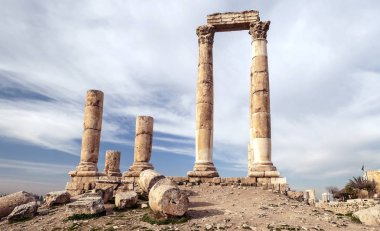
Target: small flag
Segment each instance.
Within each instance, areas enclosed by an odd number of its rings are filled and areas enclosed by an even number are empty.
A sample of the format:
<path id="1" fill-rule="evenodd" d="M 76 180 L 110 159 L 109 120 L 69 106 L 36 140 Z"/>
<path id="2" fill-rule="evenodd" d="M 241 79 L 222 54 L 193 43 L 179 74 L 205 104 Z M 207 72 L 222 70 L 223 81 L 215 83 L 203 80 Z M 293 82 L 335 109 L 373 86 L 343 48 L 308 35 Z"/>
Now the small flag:
<path id="1" fill-rule="evenodd" d="M 362 169 L 360 170 L 364 171 L 364 165 L 362 165 Z"/>

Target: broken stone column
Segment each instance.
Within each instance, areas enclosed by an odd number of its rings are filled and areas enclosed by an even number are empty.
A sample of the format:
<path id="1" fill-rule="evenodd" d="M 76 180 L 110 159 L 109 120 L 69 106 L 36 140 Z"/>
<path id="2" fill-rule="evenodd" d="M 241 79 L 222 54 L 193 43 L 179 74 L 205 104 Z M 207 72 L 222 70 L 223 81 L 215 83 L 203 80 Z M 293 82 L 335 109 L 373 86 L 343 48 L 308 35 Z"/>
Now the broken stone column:
<path id="1" fill-rule="evenodd" d="M 149 194 L 149 206 L 154 212 L 159 213 L 164 216 L 169 217 L 183 216 L 187 211 L 189 206 L 189 200 L 186 194 L 179 189 L 178 187 L 171 184 L 163 184 L 153 187 Z"/>
<path id="2" fill-rule="evenodd" d="M 104 173 L 109 176 L 121 177 L 120 168 L 120 158 L 121 154 L 120 151 L 112 150 L 108 150 L 106 151 L 105 162 L 105 166 Z"/>
<path id="3" fill-rule="evenodd" d="M 84 130 L 82 139 L 82 143 L 81 158 L 79 166 L 77 168 L 77 175 L 98 175 L 98 170 L 97 166 L 99 153 L 101 130 L 102 125 L 103 103 L 104 95 L 102 91 L 96 90 L 88 90 L 85 103 L 84 124 Z"/>
<path id="4" fill-rule="evenodd" d="M 149 116 L 137 116 L 136 121 L 136 132 L 134 152 L 134 161 L 128 172 L 123 173 L 123 177 L 139 177 L 141 172 L 147 169 L 154 169 L 151 163 L 149 163 L 151 157 L 152 149 L 153 127 L 153 118 Z"/>
<path id="5" fill-rule="evenodd" d="M 152 170 L 145 170 L 147 171 L 142 171 L 140 175 L 139 180 L 138 182 L 140 187 L 143 192 L 149 193 L 150 189 L 159 181 L 166 178 L 164 176 L 156 171 Z"/>
<path id="6" fill-rule="evenodd" d="M 37 200 L 36 199 L 32 194 L 22 191 L 14 193 L 1 197 L 0 198 L 0 218 L 2 218 L 9 215 L 13 210 L 17 206 L 31 202 L 35 202 Z"/>
<path id="7" fill-rule="evenodd" d="M 80 194 L 87 190 L 93 189 L 95 186 L 95 182 L 98 177 L 104 175 L 98 171 L 97 165 L 98 161 L 100 143 L 101 129 L 102 125 L 103 103 L 104 95 L 102 91 L 96 90 L 88 90 L 85 101 L 84 124 L 84 130 L 82 138 L 82 145 L 80 162 L 75 171 L 68 172 L 71 177 L 71 181 L 66 184 L 66 189 L 72 196 Z"/>
<path id="8" fill-rule="evenodd" d="M 213 57 L 212 52 L 215 29 L 213 26 L 205 25 L 197 28 L 199 51 L 198 76 L 197 85 L 196 112 L 196 159 L 193 171 L 188 172 L 188 177 L 218 177 L 219 175 L 213 163 Z"/>
<path id="9" fill-rule="evenodd" d="M 268 67 L 267 44 L 267 32 L 269 29 L 270 21 L 263 22 L 258 22 L 251 23 L 249 32 L 253 39 L 252 46 L 254 51 L 251 69 L 251 90 L 250 127 L 250 152 L 253 153 L 253 160 L 248 175 L 251 177 L 277 177 L 280 175 L 276 168 L 271 161 L 271 129 L 270 106 L 269 76 Z"/>
<path id="10" fill-rule="evenodd" d="M 149 201 L 149 205 L 152 210 L 156 213 L 168 217 L 177 216 L 181 216 L 185 214 L 188 209 L 189 205 L 189 200 L 187 194 L 183 192 L 179 189 L 174 181 L 170 179 L 165 177 L 159 173 L 153 170 L 146 170 L 141 173 L 139 180 L 139 185 L 143 192 L 148 193 Z"/>

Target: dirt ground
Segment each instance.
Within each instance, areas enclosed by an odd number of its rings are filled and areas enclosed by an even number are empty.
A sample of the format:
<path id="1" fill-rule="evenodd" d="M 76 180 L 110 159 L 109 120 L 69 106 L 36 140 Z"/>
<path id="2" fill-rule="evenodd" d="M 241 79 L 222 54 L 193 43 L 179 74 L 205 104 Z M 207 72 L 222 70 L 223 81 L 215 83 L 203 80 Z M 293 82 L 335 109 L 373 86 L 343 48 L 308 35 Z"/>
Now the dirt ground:
<path id="1" fill-rule="evenodd" d="M 0 222 L 0 230 L 114 230 L 217 230 L 350 230 L 354 231 L 361 230 L 380 230 L 380 228 L 367 226 L 353 222 L 350 217 L 342 216 L 337 216 L 330 212 L 322 210 L 306 204 L 289 199 L 283 195 L 253 187 L 209 186 L 193 186 L 189 187 L 180 187 L 190 195 L 190 207 L 187 215 L 191 218 L 186 222 L 181 224 L 161 225 L 154 225 L 141 221 L 142 216 L 148 213 L 150 209 L 133 209 L 125 211 L 114 211 L 112 203 L 106 205 L 107 211 L 106 215 L 95 219 L 72 221 L 66 221 L 65 206 L 58 207 L 51 210 L 45 215 L 41 214 L 30 220 L 13 224 L 9 224 L 5 221 Z"/>

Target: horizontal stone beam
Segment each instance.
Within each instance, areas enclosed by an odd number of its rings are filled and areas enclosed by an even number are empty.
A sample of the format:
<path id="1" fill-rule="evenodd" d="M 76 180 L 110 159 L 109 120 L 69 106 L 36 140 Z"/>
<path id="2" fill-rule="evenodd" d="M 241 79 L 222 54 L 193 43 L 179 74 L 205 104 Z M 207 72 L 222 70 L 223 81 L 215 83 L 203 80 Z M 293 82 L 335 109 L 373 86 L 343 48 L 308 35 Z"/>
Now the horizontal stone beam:
<path id="1" fill-rule="evenodd" d="M 220 13 L 215 13 L 207 16 L 207 24 L 215 27 L 215 31 L 217 32 L 230 31 L 245 30 L 249 30 L 249 27 L 250 23 L 260 21 L 259 15 L 259 11 L 255 11 L 251 10 L 253 11 L 234 12 Z"/>

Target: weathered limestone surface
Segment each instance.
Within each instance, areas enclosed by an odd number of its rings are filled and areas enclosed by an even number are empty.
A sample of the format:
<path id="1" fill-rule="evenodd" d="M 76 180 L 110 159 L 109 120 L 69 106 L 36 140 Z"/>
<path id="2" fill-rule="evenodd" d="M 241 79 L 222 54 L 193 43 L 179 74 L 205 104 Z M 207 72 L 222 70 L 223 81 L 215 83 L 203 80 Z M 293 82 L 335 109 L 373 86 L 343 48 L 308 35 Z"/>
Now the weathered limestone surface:
<path id="1" fill-rule="evenodd" d="M 183 193 L 181 191 L 178 187 L 171 185 L 162 184 L 153 188 L 149 193 L 149 205 L 151 209 L 155 212 L 160 213 L 166 216 L 181 216 L 185 214 L 188 209 L 189 205 L 189 201 L 187 196 Z"/>
<path id="2" fill-rule="evenodd" d="M 258 11 L 252 11 L 254 10 L 250 11 L 236 12 L 218 13 L 212 14 L 207 16 L 207 24 L 210 25 L 214 26 L 216 31 L 227 31 L 244 30 L 248 30 L 251 22 L 255 22 L 260 20 Z"/>
<path id="3" fill-rule="evenodd" d="M 7 218 L 8 222 L 13 222 L 22 220 L 34 217 L 37 212 L 38 209 L 37 202 L 35 201 L 20 205 L 14 208 L 14 209 L 11 214 L 9 214 Z"/>
<path id="4" fill-rule="evenodd" d="M 376 193 L 380 193 L 380 170 L 368 170 L 367 172 L 366 170 L 366 175 L 368 179 L 368 180 L 373 181 L 371 180 L 375 181 L 376 185 Z"/>
<path id="5" fill-rule="evenodd" d="M 104 95 L 102 91 L 96 90 L 88 90 L 85 101 L 84 126 L 84 130 L 82 138 L 82 146 L 80 163 L 74 171 L 69 172 L 71 179 L 66 186 L 66 190 L 73 196 L 94 188 L 98 177 L 104 175 L 99 172 L 97 167 L 100 143 L 102 121 L 103 103 Z"/>
<path id="6" fill-rule="evenodd" d="M 102 188 L 97 188 L 93 190 L 94 192 L 98 194 L 102 197 L 103 203 L 106 203 L 113 197 L 114 193 L 114 188 L 111 186 L 106 186 Z"/>
<path id="7" fill-rule="evenodd" d="M 149 190 L 154 190 L 158 187 L 162 185 L 168 185 L 177 186 L 177 185 L 172 179 L 166 177 L 162 179 L 161 179 L 155 183 L 151 189 Z"/>
<path id="8" fill-rule="evenodd" d="M 0 197 L 0 218 L 7 216 L 12 212 L 14 208 L 20 205 L 35 201 L 36 201 L 36 199 L 32 194 L 22 191 L 14 193 L 13 193 L 6 196 Z"/>
<path id="9" fill-rule="evenodd" d="M 375 206 L 377 203 L 373 200 L 363 201 L 365 200 L 355 200 L 352 202 L 329 202 L 327 203 L 323 202 L 319 202 L 315 204 L 315 206 L 326 210 L 333 211 L 334 213 L 345 214 L 354 213 L 358 211 L 362 210 Z"/>
<path id="10" fill-rule="evenodd" d="M 377 206 L 372 207 L 362 210 L 358 211 L 353 214 L 355 217 L 359 218 L 362 223 L 366 225 L 370 225 L 379 226 L 380 224 L 380 205 L 375 205 Z"/>
<path id="11" fill-rule="evenodd" d="M 75 176 L 71 178 L 71 179 L 66 185 L 66 190 L 71 196 L 75 196 L 86 192 L 87 191 L 94 189 L 96 185 L 96 183 L 99 177 L 97 176 Z"/>
<path id="12" fill-rule="evenodd" d="M 121 209 L 128 208 L 130 208 L 136 205 L 138 200 L 138 196 L 136 192 L 132 191 L 127 191 L 129 192 L 120 192 L 116 193 L 115 198 L 115 206 Z"/>
<path id="13" fill-rule="evenodd" d="M 313 189 L 307 189 L 309 190 L 305 190 L 304 195 L 304 199 L 307 203 L 312 205 L 315 204 L 316 200 L 315 195 L 315 190 Z"/>
<path id="14" fill-rule="evenodd" d="M 269 77 L 267 51 L 267 32 L 269 29 L 270 22 L 262 22 L 260 21 L 251 23 L 249 28 L 253 41 L 252 43 L 254 54 L 252 61 L 251 74 L 251 102 L 250 135 L 249 154 L 254 156 L 250 158 L 251 162 L 248 175 L 251 177 L 277 177 L 280 175 L 276 168 L 271 161 L 271 125 L 270 110 Z"/>
<path id="15" fill-rule="evenodd" d="M 153 170 L 148 169 L 141 172 L 138 182 L 141 189 L 142 190 L 147 193 L 149 193 L 152 187 L 159 181 L 165 178 L 163 175 Z"/>
<path id="16" fill-rule="evenodd" d="M 213 61 L 212 50 L 215 28 L 209 25 L 205 25 L 197 28 L 198 41 L 199 47 L 199 58 L 198 71 L 196 109 L 196 159 L 193 171 L 188 172 L 188 176 L 197 177 L 215 177 L 219 176 L 217 171 L 213 163 Z"/>
<path id="17" fill-rule="evenodd" d="M 105 164 L 105 168 L 104 170 L 105 174 L 111 177 L 116 176 L 114 177 L 119 177 L 121 176 L 120 169 L 120 159 L 121 155 L 120 151 L 112 150 L 107 150 L 106 153 Z"/>
<path id="18" fill-rule="evenodd" d="M 97 167 L 99 151 L 101 131 L 102 122 L 103 104 L 104 95 L 102 91 L 96 90 L 88 90 L 85 103 L 84 124 L 84 131 L 82 139 L 82 143 L 81 160 L 79 165 L 77 168 L 77 175 L 82 171 L 86 172 L 89 171 L 96 175 L 98 170 Z"/>
<path id="19" fill-rule="evenodd" d="M 45 200 L 46 205 L 50 207 L 54 205 L 63 204 L 70 202 L 70 194 L 66 191 L 53 191 L 55 192 L 50 192 L 46 194 L 44 198 Z"/>
<path id="20" fill-rule="evenodd" d="M 66 206 L 66 212 L 70 214 L 98 214 L 106 211 L 105 210 L 105 209 L 103 201 L 101 197 L 99 196 L 96 196 L 92 197 L 83 197 L 76 201 L 68 204 Z"/>
<path id="21" fill-rule="evenodd" d="M 138 177 L 143 170 L 150 169 L 154 169 L 151 163 L 149 163 L 151 156 L 152 150 L 153 128 L 153 118 L 149 116 L 138 116 L 136 119 L 136 132 L 134 152 L 134 163 L 130 168 L 128 172 L 123 172 L 123 177 Z"/>
<path id="22" fill-rule="evenodd" d="M 295 191 L 289 191 L 288 190 L 287 195 L 290 199 L 296 200 L 301 202 L 304 201 L 304 194 L 303 192 Z"/>

